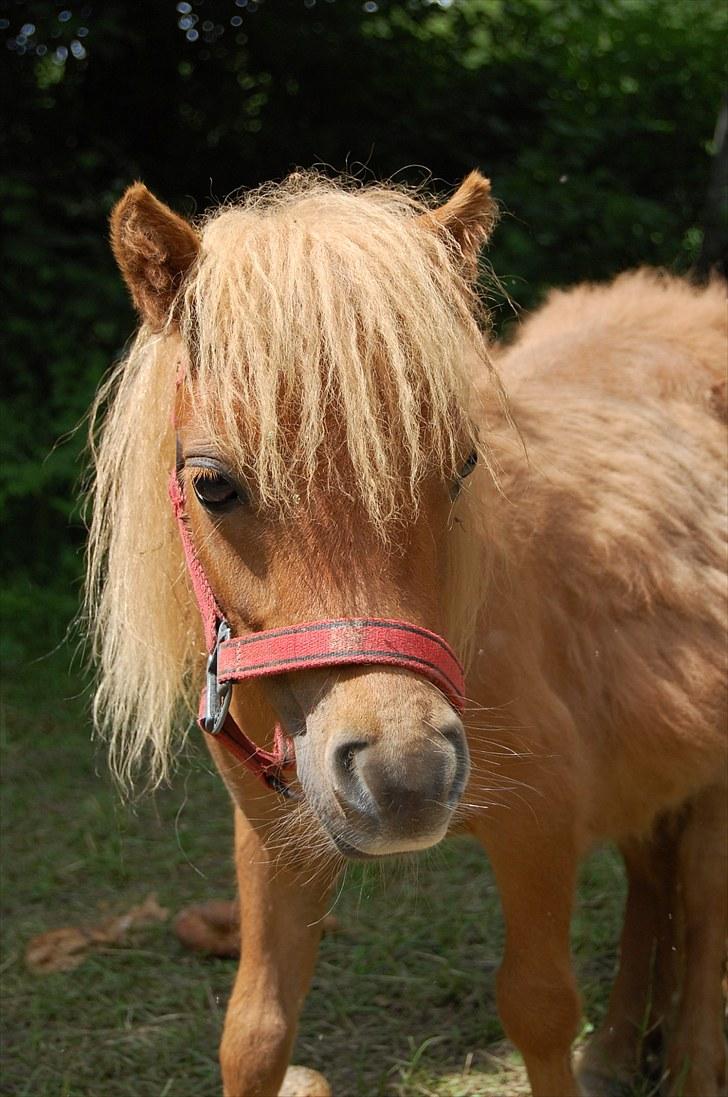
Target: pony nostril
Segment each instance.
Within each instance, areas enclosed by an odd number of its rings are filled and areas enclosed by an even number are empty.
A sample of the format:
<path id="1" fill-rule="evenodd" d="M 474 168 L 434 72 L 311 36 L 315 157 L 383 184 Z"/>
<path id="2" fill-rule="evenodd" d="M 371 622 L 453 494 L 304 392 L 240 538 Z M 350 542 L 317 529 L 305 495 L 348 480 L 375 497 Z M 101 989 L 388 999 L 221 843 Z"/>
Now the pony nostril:
<path id="1" fill-rule="evenodd" d="M 460 799 L 469 775 L 470 763 L 468 746 L 463 725 L 459 719 L 455 719 L 440 729 L 442 735 L 454 750 L 455 758 L 455 765 L 448 791 L 448 801 L 452 807 Z"/>
<path id="2" fill-rule="evenodd" d="M 462 760 L 468 756 L 467 742 L 463 725 L 459 719 L 453 718 L 438 729 L 440 734 L 445 741 L 454 753 L 456 764 L 459 766 Z"/>
<path id="3" fill-rule="evenodd" d="M 341 768 L 349 774 L 351 773 L 357 752 L 356 748 L 352 746 L 347 746 L 341 751 L 341 755 L 337 762 Z"/>
<path id="4" fill-rule="evenodd" d="M 357 780 L 356 773 L 356 760 L 359 753 L 369 745 L 363 740 L 352 740 L 338 745 L 333 754 L 333 764 L 335 775 L 346 786 Z"/>
<path id="5" fill-rule="evenodd" d="M 359 759 L 369 745 L 365 740 L 350 740 L 337 745 L 332 753 L 331 764 L 334 790 L 338 800 L 347 812 L 352 810 L 362 816 L 371 816 L 374 809 L 366 783 L 362 778 Z"/>
<path id="6" fill-rule="evenodd" d="M 463 749 L 465 740 L 464 729 L 459 719 L 446 725 L 440 729 L 441 733 L 446 740 L 459 752 Z"/>

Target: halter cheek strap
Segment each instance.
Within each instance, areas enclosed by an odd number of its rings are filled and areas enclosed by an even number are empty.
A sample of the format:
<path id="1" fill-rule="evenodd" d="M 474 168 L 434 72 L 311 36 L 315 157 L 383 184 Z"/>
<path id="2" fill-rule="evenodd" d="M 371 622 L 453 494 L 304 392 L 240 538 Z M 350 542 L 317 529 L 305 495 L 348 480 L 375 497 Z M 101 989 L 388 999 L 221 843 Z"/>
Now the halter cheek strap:
<path id="1" fill-rule="evenodd" d="M 177 521 L 191 583 L 202 619 L 208 656 L 205 688 L 202 692 L 198 720 L 201 729 L 212 735 L 252 772 L 280 794 L 292 795 L 282 773 L 295 765 L 293 744 L 277 724 L 272 753 L 257 746 L 229 713 L 233 683 L 309 669 L 338 666 L 392 666 L 411 671 L 433 682 L 458 712 L 463 710 L 464 670 L 446 640 L 421 626 L 398 620 L 359 618 L 328 619 L 234 637 L 216 600 L 196 552 L 186 517 L 183 486 L 175 469 L 169 479 L 169 494 Z"/>

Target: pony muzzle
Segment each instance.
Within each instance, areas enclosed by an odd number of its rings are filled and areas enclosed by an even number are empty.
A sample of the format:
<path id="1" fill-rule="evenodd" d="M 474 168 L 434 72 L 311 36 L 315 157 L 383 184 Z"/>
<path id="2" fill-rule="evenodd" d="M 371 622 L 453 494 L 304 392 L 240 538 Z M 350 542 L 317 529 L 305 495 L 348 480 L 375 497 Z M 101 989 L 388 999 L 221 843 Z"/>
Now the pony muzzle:
<path id="1" fill-rule="evenodd" d="M 437 725 L 429 722 L 420 732 L 406 736 L 406 743 L 392 743 L 388 737 L 371 738 L 346 728 L 328 737 L 324 757 L 324 783 L 330 787 L 330 797 L 319 788 L 312 792 L 312 800 L 323 807 L 318 814 L 324 827 L 339 851 L 350 857 L 369 857 L 411 852 L 433 846 L 445 836 L 469 776 L 469 756 L 463 725 L 454 713 Z M 322 800 L 331 802 L 324 808 Z"/>

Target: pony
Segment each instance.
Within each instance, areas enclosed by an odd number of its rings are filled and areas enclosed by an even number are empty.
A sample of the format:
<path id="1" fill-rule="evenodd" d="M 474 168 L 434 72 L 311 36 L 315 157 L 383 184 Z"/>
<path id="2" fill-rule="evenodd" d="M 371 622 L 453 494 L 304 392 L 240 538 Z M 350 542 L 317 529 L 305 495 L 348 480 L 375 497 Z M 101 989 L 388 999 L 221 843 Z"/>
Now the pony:
<path id="1" fill-rule="evenodd" d="M 142 321 L 137 336 L 97 398 L 91 444 L 95 461 L 87 604 L 99 667 L 95 719 L 111 736 L 111 763 L 124 781 L 145 761 L 155 782 L 167 778 L 174 730 L 189 722 L 209 655 L 222 650 L 195 602 L 219 605 L 238 643 L 302 631 L 310 621 L 383 621 L 455 654 L 465 667 L 464 697 L 442 690 L 429 672 L 405 664 L 317 665 L 228 684 L 225 706 L 256 752 L 273 744 L 277 778 L 209 736 L 209 749 L 233 802 L 241 915 L 240 962 L 224 1025 L 219 1058 L 226 1097 L 265 1097 L 280 1092 L 334 883 L 346 858 L 378 858 L 427 848 L 452 831 L 468 831 L 484 845 L 499 888 L 507 935 L 495 987 L 502 1026 L 522 1054 L 535 1097 L 603 1093 L 640 1072 L 647 1034 L 661 1044 L 666 1093 L 707 1096 L 725 1092 L 726 1050 L 721 1024 L 721 979 L 726 927 L 725 432 L 718 413 L 726 346 L 723 290 L 644 270 L 551 295 L 509 346 L 492 348 L 476 279 L 478 256 L 497 219 L 489 181 L 475 171 L 439 206 L 411 191 L 299 173 L 226 204 L 193 226 L 135 183 L 111 215 L 111 247 Z M 575 1069 L 571 1054 L 581 1012 L 568 940 L 579 862 L 599 842 L 617 842 L 629 877 L 620 963 L 607 1012 Z M 170 471 L 179 506 L 176 518 L 166 496 Z"/>

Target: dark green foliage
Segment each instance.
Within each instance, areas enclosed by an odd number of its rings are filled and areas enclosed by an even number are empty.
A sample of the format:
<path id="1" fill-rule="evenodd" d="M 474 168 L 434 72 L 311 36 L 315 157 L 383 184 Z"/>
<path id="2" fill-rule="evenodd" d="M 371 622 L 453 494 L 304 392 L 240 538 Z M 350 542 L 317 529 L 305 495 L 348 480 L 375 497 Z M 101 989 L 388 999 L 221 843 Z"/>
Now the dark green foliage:
<path id="1" fill-rule="evenodd" d="M 546 286 L 608 275 L 643 262 L 687 270 L 700 250 L 713 133 L 725 76 L 722 48 L 728 19 L 725 6 L 710 0 L 455 0 L 451 3 L 332 0 L 278 4 L 268 0 L 198 0 L 182 5 L 166 0 L 139 6 L 116 0 L 79 8 L 37 0 L 5 6 L 8 17 L 0 21 L 0 93 L 7 114 L 0 191 L 5 248 L 1 271 L 4 312 L 0 501 L 4 529 L 0 562 L 13 592 L 8 605 L 15 654 L 33 626 L 49 634 L 48 614 L 68 619 L 75 603 L 82 529 L 74 501 L 84 434 L 68 435 L 87 409 L 97 382 L 132 330 L 133 318 L 105 242 L 106 217 L 125 185 L 139 176 L 180 211 L 193 214 L 233 191 L 317 162 L 335 169 L 448 187 L 475 165 L 490 174 L 506 212 L 489 257 L 506 290 L 524 307 L 535 303 Z M 508 314 L 498 293 L 494 302 L 501 317 Z"/>

